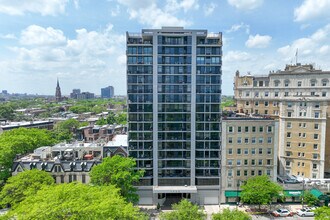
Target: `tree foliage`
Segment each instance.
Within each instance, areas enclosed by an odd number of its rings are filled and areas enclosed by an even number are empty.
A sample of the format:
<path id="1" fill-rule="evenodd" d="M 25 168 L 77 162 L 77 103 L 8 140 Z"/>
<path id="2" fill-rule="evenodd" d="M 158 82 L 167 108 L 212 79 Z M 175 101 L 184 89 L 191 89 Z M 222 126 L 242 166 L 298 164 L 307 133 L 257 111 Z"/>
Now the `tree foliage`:
<path id="1" fill-rule="evenodd" d="M 102 118 L 97 121 L 96 124 L 100 125 L 111 124 L 120 124 L 124 125 L 127 124 L 127 114 L 123 112 L 115 114 L 116 113 L 110 112 L 106 118 Z"/>
<path id="2" fill-rule="evenodd" d="M 199 210 L 198 206 L 193 204 L 189 201 L 185 199 L 184 199 L 179 202 L 180 203 L 174 204 L 172 206 L 173 211 L 171 212 L 161 213 L 160 215 L 160 219 L 163 220 L 202 220 L 206 219 L 206 215 L 203 211 Z"/>
<path id="3" fill-rule="evenodd" d="M 111 158 L 107 157 L 103 159 L 102 163 L 98 165 L 93 167 L 90 173 L 91 183 L 97 185 L 114 185 L 120 189 L 121 195 L 129 201 L 134 203 L 138 201 L 138 196 L 136 193 L 136 189 L 132 184 L 138 182 L 141 177 L 142 177 L 144 172 L 141 170 L 135 170 L 136 163 L 133 158 L 127 158 L 116 155 Z"/>
<path id="4" fill-rule="evenodd" d="M 54 136 L 57 139 L 55 140 L 62 141 L 74 139 L 73 138 L 76 132 L 77 128 L 83 126 L 80 122 L 75 119 L 70 119 L 63 121 L 59 122 L 55 125 L 53 130 Z"/>
<path id="5" fill-rule="evenodd" d="M 320 207 L 314 210 L 315 216 L 315 220 L 330 220 L 330 208 L 325 206 L 321 207 Z"/>
<path id="6" fill-rule="evenodd" d="M 0 105 L 0 119 L 2 119 L 13 120 L 14 118 L 15 117 L 13 108 L 9 105 L 5 104 L 6 105 L 1 104 L 3 105 Z"/>
<path id="7" fill-rule="evenodd" d="M 241 198 L 244 203 L 254 204 L 258 204 L 260 210 L 260 205 L 268 204 L 272 201 L 274 197 L 278 196 L 281 191 L 283 191 L 282 187 L 276 183 L 271 181 L 268 176 L 264 175 L 262 176 L 258 176 L 251 178 L 248 179 L 246 183 L 242 186 L 241 187 L 242 189 Z"/>
<path id="8" fill-rule="evenodd" d="M 32 170 L 24 171 L 15 176 L 10 177 L 3 188 L 0 193 L 0 197 L 1 205 L 5 206 L 10 205 L 13 209 L 16 206 L 27 197 L 30 196 L 35 195 L 37 191 L 41 189 L 43 186 L 50 185 L 54 184 L 54 179 L 49 174 L 44 171 L 37 170 L 36 168 Z"/>
<path id="9" fill-rule="evenodd" d="M 52 137 L 51 132 L 46 130 L 40 129 L 35 129 L 20 128 L 7 131 L 0 135 L 0 182 L 5 181 L 11 174 L 11 169 L 14 159 L 17 154 L 25 154 L 31 152 L 35 149 L 42 146 L 49 146 L 53 145 L 56 141 Z"/>
<path id="10" fill-rule="evenodd" d="M 217 213 L 212 215 L 212 220 L 250 220 L 253 218 L 250 215 L 242 211 L 236 209 L 232 210 L 231 211 L 228 207 L 221 212 L 222 213 Z"/>
<path id="11" fill-rule="evenodd" d="M 316 197 L 309 191 L 304 191 L 303 197 L 303 201 L 309 206 L 314 206 L 319 204 L 320 200 Z"/>
<path id="12" fill-rule="evenodd" d="M 46 219 L 51 220 L 63 220 L 72 219 L 91 220 L 114 219 L 124 219 L 141 220 L 148 219 L 144 213 L 140 212 L 138 208 L 134 207 L 132 203 L 128 203 L 120 196 L 116 187 L 112 186 L 94 186 L 78 183 L 72 183 L 68 184 L 62 184 L 45 187 L 38 191 L 36 195 L 30 195 L 15 208 L 9 211 L 9 213 L 3 218 L 28 219 L 42 220 Z"/>

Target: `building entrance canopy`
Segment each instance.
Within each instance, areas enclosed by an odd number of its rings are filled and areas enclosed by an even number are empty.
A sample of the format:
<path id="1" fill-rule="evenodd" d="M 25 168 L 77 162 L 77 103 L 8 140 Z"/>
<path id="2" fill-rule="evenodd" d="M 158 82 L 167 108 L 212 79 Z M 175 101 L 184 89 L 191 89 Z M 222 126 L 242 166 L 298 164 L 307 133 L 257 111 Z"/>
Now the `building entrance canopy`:
<path id="1" fill-rule="evenodd" d="M 154 186 L 153 189 L 153 193 L 197 193 L 197 187 L 195 186 Z"/>

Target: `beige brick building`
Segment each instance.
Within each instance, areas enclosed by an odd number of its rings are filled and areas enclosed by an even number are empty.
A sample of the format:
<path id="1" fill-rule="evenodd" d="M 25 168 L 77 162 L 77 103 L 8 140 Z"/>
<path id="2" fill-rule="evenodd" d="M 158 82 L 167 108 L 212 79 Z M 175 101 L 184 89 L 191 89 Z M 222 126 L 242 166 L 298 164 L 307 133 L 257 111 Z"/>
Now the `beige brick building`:
<path id="1" fill-rule="evenodd" d="M 272 180 L 276 181 L 277 173 L 278 132 L 278 121 L 273 119 L 258 117 L 260 118 L 246 117 L 233 117 L 223 119 L 222 126 L 222 177 L 223 175 L 221 186 L 221 203 L 235 202 L 237 198 L 240 185 L 249 178 L 258 175 L 268 175 Z"/>
<path id="2" fill-rule="evenodd" d="M 330 97 L 330 71 L 324 71 L 315 69 L 312 65 L 287 65 L 284 71 L 271 72 L 265 76 L 253 76 L 249 74 L 245 76 L 240 76 L 239 71 L 236 72 L 234 89 L 237 106 L 237 110 L 242 113 L 269 115 L 279 120 L 279 175 L 287 174 L 300 176 L 310 178 L 324 178 L 324 172 L 330 172 L 330 163 L 325 163 L 325 161 L 330 159 L 330 153 L 329 136 L 326 129 L 330 121 L 329 115 L 330 111 L 329 105 Z"/>

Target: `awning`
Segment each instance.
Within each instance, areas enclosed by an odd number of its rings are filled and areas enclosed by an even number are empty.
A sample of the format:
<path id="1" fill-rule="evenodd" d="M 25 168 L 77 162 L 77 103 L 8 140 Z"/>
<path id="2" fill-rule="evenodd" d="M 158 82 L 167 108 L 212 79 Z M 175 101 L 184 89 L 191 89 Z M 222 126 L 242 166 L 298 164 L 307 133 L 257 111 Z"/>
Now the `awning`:
<path id="1" fill-rule="evenodd" d="M 284 196 L 287 197 L 300 197 L 302 194 L 302 190 L 284 190 Z"/>
<path id="2" fill-rule="evenodd" d="M 323 193 L 317 189 L 314 188 L 310 190 L 310 193 L 316 197 L 317 198 L 318 198 L 323 195 Z"/>
<path id="3" fill-rule="evenodd" d="M 153 189 L 153 193 L 197 193 L 197 187 L 195 186 L 154 186 Z"/>
<path id="4" fill-rule="evenodd" d="M 239 198 L 241 194 L 241 191 L 225 191 L 225 197 L 231 197 L 229 198 L 236 197 L 238 196 Z"/>

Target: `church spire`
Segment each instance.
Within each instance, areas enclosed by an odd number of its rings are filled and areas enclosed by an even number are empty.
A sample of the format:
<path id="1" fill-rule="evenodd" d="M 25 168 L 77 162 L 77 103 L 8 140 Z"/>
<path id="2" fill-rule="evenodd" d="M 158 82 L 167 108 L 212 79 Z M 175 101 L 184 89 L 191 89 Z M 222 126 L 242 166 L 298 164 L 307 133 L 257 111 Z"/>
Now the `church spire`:
<path id="1" fill-rule="evenodd" d="M 57 83 L 55 95 L 56 102 L 58 102 L 62 101 L 61 93 L 61 89 L 59 84 L 59 80 L 57 77 Z"/>

